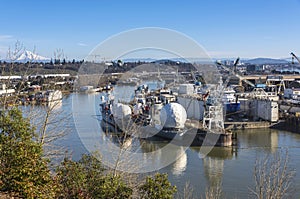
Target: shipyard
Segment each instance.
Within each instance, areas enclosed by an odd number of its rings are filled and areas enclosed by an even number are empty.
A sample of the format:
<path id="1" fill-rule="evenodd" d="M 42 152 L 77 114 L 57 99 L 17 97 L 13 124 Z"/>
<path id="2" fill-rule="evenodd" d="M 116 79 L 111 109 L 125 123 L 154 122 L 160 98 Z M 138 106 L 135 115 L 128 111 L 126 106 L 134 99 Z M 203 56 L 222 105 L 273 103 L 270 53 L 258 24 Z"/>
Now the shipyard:
<path id="1" fill-rule="evenodd" d="M 1 2 L 0 28 L 0 199 L 20 198 L 79 199 L 109 198 L 120 199 L 234 199 L 238 198 L 271 199 L 300 198 L 300 87 L 300 61 L 299 18 L 300 0 L 274 1 L 156 1 L 81 1 L 21 1 L 11 0 Z"/>
<path id="2" fill-rule="evenodd" d="M 170 85 L 176 95 L 177 101 L 187 110 L 188 119 L 203 121 L 205 103 L 203 100 L 208 87 L 203 80 L 203 74 L 195 69 L 191 63 L 184 63 L 167 60 L 150 63 L 140 61 L 124 63 L 120 60 L 117 62 L 111 62 L 111 64 L 97 63 L 84 63 L 98 67 L 104 65 L 105 69 L 104 73 L 99 77 L 95 75 L 95 79 L 99 79 L 96 83 L 90 75 L 88 79 L 77 75 L 71 75 L 78 67 L 78 63 L 64 63 L 70 69 L 71 73 L 61 73 L 53 74 L 53 71 L 60 71 L 61 65 L 56 69 L 48 70 L 48 74 L 38 74 L 27 76 L 14 76 L 2 75 L 0 79 L 2 87 L 0 91 L 1 97 L 7 96 L 9 98 L 16 99 L 12 96 L 18 96 L 14 103 L 41 103 L 48 100 L 42 97 L 44 92 L 51 90 L 59 90 L 66 94 L 73 92 L 90 93 L 111 91 L 117 85 L 125 85 L 138 86 L 143 81 L 152 81 L 159 78 L 164 80 L 166 85 Z M 300 103 L 300 76 L 297 67 L 299 64 L 299 58 L 292 52 L 292 62 L 283 61 L 283 63 L 277 64 L 268 63 L 255 65 L 250 63 L 239 63 L 239 59 L 231 62 L 227 61 L 216 61 L 216 64 L 219 68 L 222 75 L 222 81 L 227 84 L 223 92 L 222 100 L 226 105 L 226 112 L 224 124 L 227 129 L 244 128 L 261 128 L 283 126 L 287 123 L 293 120 L 297 121 L 298 116 L 300 116 L 300 108 L 298 108 Z M 152 71 L 133 72 L 130 68 L 147 65 Z M 292 68 L 296 69 L 289 74 L 284 71 L 278 71 L 274 68 Z M 39 64 L 37 71 L 45 70 L 50 63 Z M 5 62 L 0 64 L 5 71 L 11 64 Z M 80 83 L 81 86 L 75 82 L 81 78 L 86 84 Z M 124 74 L 132 76 L 124 82 Z M 20 63 L 16 66 L 21 68 L 24 66 Z M 167 70 L 163 69 L 165 65 L 169 67 Z M 7 105 L 13 102 L 6 100 Z M 33 67 L 37 63 L 32 63 Z M 52 64 L 54 68 L 56 64 Z M 173 85 L 177 84 L 177 88 Z M 296 59 L 298 63 L 294 61 Z"/>

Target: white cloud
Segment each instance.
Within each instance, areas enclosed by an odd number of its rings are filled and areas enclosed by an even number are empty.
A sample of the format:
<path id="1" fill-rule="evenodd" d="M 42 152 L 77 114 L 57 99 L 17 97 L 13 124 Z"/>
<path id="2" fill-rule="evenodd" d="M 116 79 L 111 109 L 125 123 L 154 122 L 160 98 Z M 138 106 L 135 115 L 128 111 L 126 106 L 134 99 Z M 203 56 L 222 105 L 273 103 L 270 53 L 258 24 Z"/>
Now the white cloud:
<path id="1" fill-rule="evenodd" d="M 79 43 L 76 44 L 79 46 L 89 46 L 87 44 L 79 42 Z"/>
<path id="2" fill-rule="evenodd" d="M 3 41 L 13 39 L 13 36 L 11 35 L 0 35 L 0 41 Z"/>

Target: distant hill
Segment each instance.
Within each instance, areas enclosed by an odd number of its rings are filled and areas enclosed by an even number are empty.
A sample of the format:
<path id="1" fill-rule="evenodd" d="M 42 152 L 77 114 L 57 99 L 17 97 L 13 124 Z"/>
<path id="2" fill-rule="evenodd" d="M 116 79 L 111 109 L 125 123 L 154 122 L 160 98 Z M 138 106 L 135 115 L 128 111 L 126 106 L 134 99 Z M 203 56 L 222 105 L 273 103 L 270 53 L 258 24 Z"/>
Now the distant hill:
<path id="1" fill-rule="evenodd" d="M 203 64 L 215 62 L 217 60 L 229 60 L 234 61 L 237 59 L 235 58 L 210 58 L 212 59 L 206 58 L 186 58 L 188 59 L 181 58 L 177 58 L 161 59 L 157 59 L 157 60 L 149 58 L 144 58 L 136 59 L 132 58 L 134 59 L 124 59 L 123 62 L 135 62 L 139 61 L 146 62 L 158 63 L 173 62 L 180 62 L 185 63 L 183 62 L 200 63 L 205 63 Z M 257 58 L 251 59 L 241 58 L 241 61 L 239 61 L 243 63 L 254 64 L 259 64 L 257 65 L 264 64 L 285 64 L 290 63 L 292 62 L 288 59 L 282 59 L 262 58 Z"/>
<path id="2" fill-rule="evenodd" d="M 252 64 L 286 64 L 290 62 L 284 59 L 280 59 L 264 58 L 256 58 L 254 59 L 242 60 L 242 62 Z"/>
<path id="3" fill-rule="evenodd" d="M 139 62 L 137 61 L 152 63 L 157 63 L 174 62 L 180 62 L 184 63 L 188 62 L 195 63 L 210 63 L 214 62 L 214 59 L 206 58 L 177 58 L 173 57 L 175 58 L 158 59 L 148 58 L 130 58 L 122 59 L 123 62 Z"/>
<path id="4" fill-rule="evenodd" d="M 155 59 L 151 58 L 126 58 L 121 60 L 124 62 L 148 62 L 149 63 L 155 61 Z M 117 62 L 117 60 L 113 60 L 116 62 Z"/>

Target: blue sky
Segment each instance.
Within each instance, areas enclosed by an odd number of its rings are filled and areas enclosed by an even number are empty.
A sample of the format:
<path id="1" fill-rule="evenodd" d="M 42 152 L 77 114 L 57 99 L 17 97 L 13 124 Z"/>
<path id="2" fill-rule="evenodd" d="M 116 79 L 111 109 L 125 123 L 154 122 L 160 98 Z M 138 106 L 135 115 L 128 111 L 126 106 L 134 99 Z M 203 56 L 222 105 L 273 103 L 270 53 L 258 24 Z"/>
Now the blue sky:
<path id="1" fill-rule="evenodd" d="M 261 57 L 269 57 L 276 58 L 289 57 L 289 53 L 293 51 L 300 56 L 300 0 L 251 0 L 246 1 L 240 0 L 227 1 L 221 0 L 204 1 L 200 0 L 190 1 L 161 0 L 145 1 L 137 0 L 125 1 L 108 0 L 72 1 L 62 1 L 54 0 L 48 1 L 20 0 L 0 1 L 1 8 L 0 17 L 0 58 L 4 57 L 8 47 L 13 45 L 17 39 L 21 41 L 27 49 L 32 50 L 35 46 L 38 54 L 47 57 L 54 57 L 53 52 L 58 48 L 63 49 L 68 59 L 82 59 L 98 44 L 110 36 L 133 28 L 152 27 L 158 27 L 172 29 L 183 33 L 192 38 L 205 48 L 210 56 L 218 58 L 239 56 L 244 58 Z"/>

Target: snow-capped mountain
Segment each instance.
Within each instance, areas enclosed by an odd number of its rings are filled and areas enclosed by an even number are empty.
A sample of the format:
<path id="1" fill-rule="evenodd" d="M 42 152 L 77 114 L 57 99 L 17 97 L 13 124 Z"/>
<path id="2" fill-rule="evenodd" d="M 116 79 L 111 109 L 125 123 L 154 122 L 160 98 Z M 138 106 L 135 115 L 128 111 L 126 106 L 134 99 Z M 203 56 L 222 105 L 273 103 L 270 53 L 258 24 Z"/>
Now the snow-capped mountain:
<path id="1" fill-rule="evenodd" d="M 27 51 L 24 51 L 16 61 L 19 62 L 29 62 L 27 61 L 34 62 L 46 62 L 50 61 L 50 58 L 47 58 L 34 53 L 30 51 L 26 50 Z"/>

